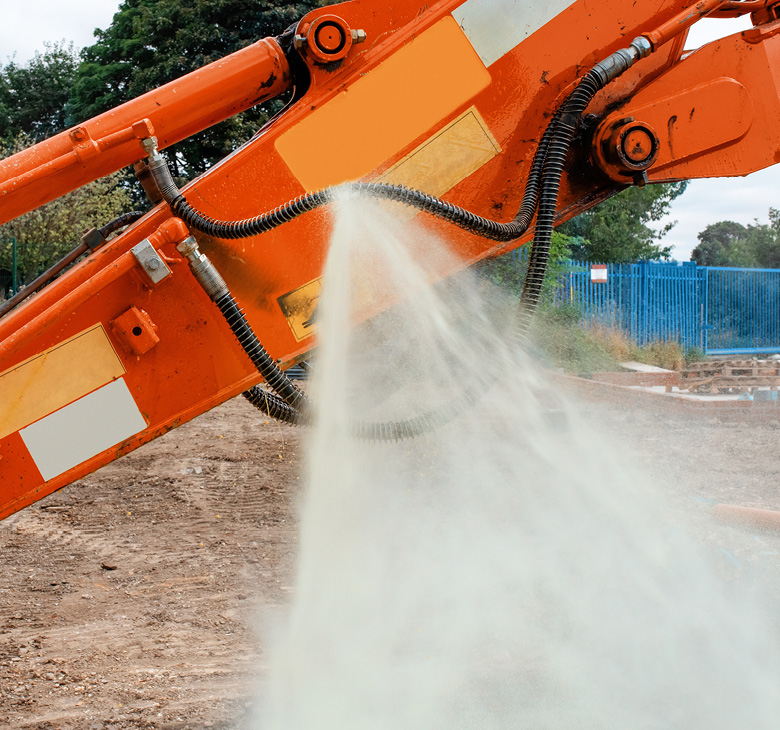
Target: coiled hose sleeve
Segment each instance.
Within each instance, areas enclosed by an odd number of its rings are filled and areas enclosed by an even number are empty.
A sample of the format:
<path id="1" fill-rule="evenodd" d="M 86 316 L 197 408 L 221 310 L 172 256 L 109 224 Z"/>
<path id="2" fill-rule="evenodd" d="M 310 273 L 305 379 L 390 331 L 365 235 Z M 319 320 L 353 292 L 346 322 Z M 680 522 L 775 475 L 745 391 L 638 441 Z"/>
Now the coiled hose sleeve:
<path id="1" fill-rule="evenodd" d="M 274 419 L 292 425 L 299 426 L 310 425 L 311 421 L 308 411 L 297 410 L 286 403 L 275 394 L 257 386 L 253 386 L 242 394 L 249 402 L 265 414 Z"/>
<path id="2" fill-rule="evenodd" d="M 548 128 L 552 130 L 551 137 L 545 159 L 533 241 L 530 252 L 528 265 L 521 296 L 522 307 L 516 330 L 517 339 L 523 341 L 527 338 L 533 315 L 540 300 L 547 267 L 557 209 L 560 186 L 569 150 L 583 113 L 595 95 L 604 85 L 603 75 L 592 69 L 584 78 L 564 103 L 559 113 Z"/>
<path id="3" fill-rule="evenodd" d="M 401 421 L 385 422 L 355 421 L 351 427 L 351 433 L 357 439 L 372 441 L 397 441 L 417 437 L 444 425 L 460 415 L 477 400 L 477 392 L 472 389 L 467 391 L 460 397 L 440 407 Z M 297 426 L 311 426 L 311 409 L 299 410 L 291 407 L 275 394 L 257 386 L 253 386 L 242 394 L 250 403 L 263 413 L 281 422 Z"/>
<path id="4" fill-rule="evenodd" d="M 145 214 L 140 211 L 131 211 L 117 217 L 98 229 L 98 232 L 105 238 L 124 227 L 132 224 L 144 216 Z"/>
<path id="5" fill-rule="evenodd" d="M 227 292 L 214 301 L 242 348 L 270 388 L 279 396 L 282 404 L 297 411 L 307 410 L 308 402 L 306 396 L 284 373 L 270 356 L 256 336 L 240 308 L 231 294 Z"/>
<path id="6" fill-rule="evenodd" d="M 472 233 L 491 240 L 504 242 L 514 240 L 526 232 L 528 225 L 515 220 L 505 224 L 485 218 L 423 192 L 405 186 L 380 183 L 358 183 L 351 183 L 347 187 L 356 193 L 404 204 L 448 221 Z M 210 237 L 228 239 L 251 237 L 267 232 L 304 214 L 333 201 L 335 188 L 326 188 L 320 191 L 306 194 L 272 211 L 253 218 L 234 222 L 219 221 L 203 215 L 194 209 L 181 195 L 171 202 L 171 210 L 190 227 Z"/>
<path id="7" fill-rule="evenodd" d="M 547 153 L 561 112 L 557 112 L 543 134 L 531 165 L 521 205 L 512 221 L 506 223 L 490 220 L 428 194 L 405 186 L 376 183 L 352 183 L 349 187 L 356 193 L 401 203 L 446 220 L 468 231 L 489 239 L 504 242 L 513 240 L 523 235 L 529 228 L 538 204 L 542 176 Z M 152 169 L 158 184 L 167 191 L 166 197 L 173 212 L 192 228 L 213 238 L 232 239 L 250 237 L 267 232 L 308 212 L 327 204 L 333 200 L 335 188 L 331 187 L 301 196 L 269 212 L 250 219 L 229 222 L 213 219 L 194 209 L 186 200 L 172 181 L 164 161 L 161 157 Z"/>

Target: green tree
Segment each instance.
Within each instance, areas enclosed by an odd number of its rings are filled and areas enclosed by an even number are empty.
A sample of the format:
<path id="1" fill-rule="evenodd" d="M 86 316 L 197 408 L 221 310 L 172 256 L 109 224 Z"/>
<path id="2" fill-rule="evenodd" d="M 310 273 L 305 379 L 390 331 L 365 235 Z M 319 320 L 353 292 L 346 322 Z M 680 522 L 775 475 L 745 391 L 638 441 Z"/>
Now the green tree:
<path id="1" fill-rule="evenodd" d="M 705 266 L 739 266 L 748 267 L 756 265 L 755 254 L 752 247 L 747 227 L 734 221 L 722 221 L 709 225 L 697 236 L 699 243 L 693 250 L 691 254 L 691 260 Z"/>
<path id="2" fill-rule="evenodd" d="M 44 53 L 37 52 L 32 60 L 23 65 L 12 61 L 0 69 L 0 138 L 9 144 L 22 132 L 33 143 L 38 142 L 59 132 L 69 126 L 66 106 L 79 62 L 79 56 L 73 44 L 46 44 Z"/>
<path id="3" fill-rule="evenodd" d="M 506 289 L 519 297 L 521 293 L 527 266 L 527 256 L 524 251 L 519 250 L 482 262 L 479 266 L 480 273 L 491 282 Z M 571 255 L 571 238 L 554 230 L 551 243 L 547 270 L 543 286 L 541 303 L 544 305 L 552 303 L 555 292 L 560 285 L 559 281 L 560 277 L 568 268 L 567 262 Z"/>
<path id="4" fill-rule="evenodd" d="M 328 3 L 317 0 L 301 0 L 292 3 L 279 0 L 258 0 L 248 3 L 244 0 L 124 0 L 107 30 L 96 30 L 97 42 L 83 51 L 83 61 L 78 70 L 70 100 L 70 111 L 76 122 L 92 117 L 242 48 L 263 37 L 278 35 L 312 8 Z M 178 144 L 169 158 L 175 175 L 187 178 L 193 177 L 246 141 L 279 105 L 256 107 Z"/>
<path id="5" fill-rule="evenodd" d="M 675 183 L 629 188 L 562 225 L 558 230 L 571 238 L 572 256 L 576 259 L 599 262 L 620 263 L 641 260 L 669 259 L 672 247 L 663 247 L 658 241 L 673 227 L 674 223 L 668 224 L 658 231 L 648 224 L 660 221 L 668 212 L 672 202 L 684 192 L 687 186 L 687 181 Z"/>
<path id="6" fill-rule="evenodd" d="M 780 211 L 771 208 L 769 213 L 770 223 L 766 224 L 757 222 L 745 225 L 732 221 L 720 221 L 709 225 L 698 235 L 699 243 L 691 254 L 691 259 L 701 265 L 712 266 L 780 268 Z"/>
<path id="7" fill-rule="evenodd" d="M 12 264 L 12 237 L 17 240 L 19 280 L 22 284 L 29 282 L 79 244 L 81 235 L 85 230 L 102 225 L 130 209 L 130 197 L 126 187 L 122 186 L 120 172 L 87 185 L 1 226 L 0 231 L 0 271 L 10 272 Z M 29 140 L 20 136 L 12 147 L 0 146 L 0 158 L 29 146 Z"/>

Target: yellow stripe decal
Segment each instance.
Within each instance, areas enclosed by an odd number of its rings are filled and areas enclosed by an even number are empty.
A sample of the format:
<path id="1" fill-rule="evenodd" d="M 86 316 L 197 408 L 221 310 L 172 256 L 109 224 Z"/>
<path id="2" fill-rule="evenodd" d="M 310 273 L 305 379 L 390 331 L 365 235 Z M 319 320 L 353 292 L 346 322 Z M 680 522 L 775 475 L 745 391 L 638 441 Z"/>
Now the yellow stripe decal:
<path id="1" fill-rule="evenodd" d="M 436 196 L 443 195 L 500 153 L 501 148 L 474 106 L 465 112 L 378 177 L 375 181 L 406 185 Z M 396 215 L 411 218 L 418 212 L 414 209 L 398 206 L 393 209 Z"/>
<path id="2" fill-rule="evenodd" d="M 102 325 L 98 324 L 0 374 L 0 439 L 11 434 L 117 378 L 125 374 L 125 368 L 114 350 Z"/>

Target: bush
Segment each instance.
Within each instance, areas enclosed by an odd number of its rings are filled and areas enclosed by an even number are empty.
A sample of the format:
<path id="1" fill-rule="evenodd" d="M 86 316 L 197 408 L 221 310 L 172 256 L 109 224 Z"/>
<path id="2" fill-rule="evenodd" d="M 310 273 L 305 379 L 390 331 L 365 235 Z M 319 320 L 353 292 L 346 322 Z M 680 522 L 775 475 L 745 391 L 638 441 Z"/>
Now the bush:
<path id="1" fill-rule="evenodd" d="M 563 307 L 559 309 L 543 308 L 537 313 L 533 330 L 533 340 L 542 358 L 552 366 L 574 373 L 619 370 L 619 363 L 600 340 L 578 327 L 579 314 L 575 307 Z"/>
<path id="2" fill-rule="evenodd" d="M 640 347 L 619 330 L 607 329 L 597 332 L 587 332 L 580 327 L 580 315 L 576 306 L 566 305 L 560 308 L 543 308 L 538 312 L 534 328 L 534 340 L 543 358 L 553 366 L 575 373 L 619 370 L 621 362 L 634 361 L 671 370 L 682 370 L 687 363 L 703 358 L 703 352 L 694 348 L 685 353 L 679 343 L 672 341 L 656 342 Z"/>

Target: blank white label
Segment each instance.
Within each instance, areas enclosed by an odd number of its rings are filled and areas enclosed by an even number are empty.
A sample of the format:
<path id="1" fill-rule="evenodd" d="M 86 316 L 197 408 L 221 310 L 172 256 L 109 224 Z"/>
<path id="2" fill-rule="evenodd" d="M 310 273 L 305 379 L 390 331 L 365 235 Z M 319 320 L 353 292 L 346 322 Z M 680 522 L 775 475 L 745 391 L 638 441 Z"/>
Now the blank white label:
<path id="1" fill-rule="evenodd" d="M 20 434 L 43 478 L 48 481 L 145 429 L 147 425 L 134 400 L 124 380 L 120 378 L 62 408 L 21 430 Z"/>
<path id="2" fill-rule="evenodd" d="M 575 4 L 576 0 L 468 0 L 451 13 L 466 35 L 487 68 L 567 8 Z"/>

